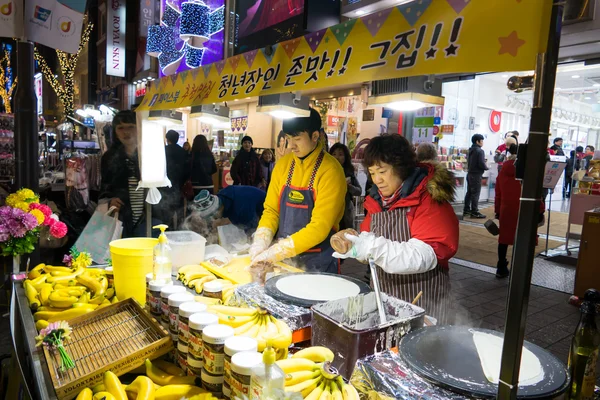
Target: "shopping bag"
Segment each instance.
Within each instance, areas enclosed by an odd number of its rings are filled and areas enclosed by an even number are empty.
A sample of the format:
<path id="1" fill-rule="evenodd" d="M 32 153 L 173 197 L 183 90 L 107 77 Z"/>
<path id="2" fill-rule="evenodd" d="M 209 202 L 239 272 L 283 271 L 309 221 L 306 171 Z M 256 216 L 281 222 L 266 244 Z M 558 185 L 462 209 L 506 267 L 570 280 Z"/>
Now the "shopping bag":
<path id="1" fill-rule="evenodd" d="M 85 227 L 75 244 L 78 251 L 84 251 L 90 253 L 94 262 L 99 264 L 104 263 L 106 259 L 110 258 L 110 254 L 109 243 L 114 240 L 120 239 L 123 230 L 122 223 L 118 218 L 118 212 L 113 212 L 117 209 L 114 207 L 109 208 L 107 212 L 104 212 L 103 207 L 98 207 Z"/>

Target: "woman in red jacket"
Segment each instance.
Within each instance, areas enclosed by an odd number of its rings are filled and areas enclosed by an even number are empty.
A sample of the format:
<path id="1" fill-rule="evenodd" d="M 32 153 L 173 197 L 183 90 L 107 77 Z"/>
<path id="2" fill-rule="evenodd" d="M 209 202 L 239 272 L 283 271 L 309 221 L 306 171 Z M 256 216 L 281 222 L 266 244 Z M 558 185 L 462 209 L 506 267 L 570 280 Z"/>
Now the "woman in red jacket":
<path id="1" fill-rule="evenodd" d="M 500 232 L 498 242 L 498 261 L 496 275 L 497 278 L 506 278 L 509 274 L 507 256 L 508 245 L 513 245 L 516 232 L 520 205 L 521 187 L 521 182 L 516 179 L 516 174 L 515 161 L 518 148 L 516 144 L 511 144 L 508 150 L 509 155 L 502 168 L 496 180 L 495 197 L 495 213 L 500 223 Z M 545 207 L 542 200 L 540 208 L 540 218 L 543 222 L 543 215 Z"/>
<path id="2" fill-rule="evenodd" d="M 455 183 L 451 173 L 441 166 L 428 163 L 418 164 L 413 147 L 404 137 L 394 134 L 373 138 L 365 150 L 363 164 L 368 170 L 374 184 L 364 204 L 368 214 L 361 226 L 360 236 L 345 235 L 354 244 L 346 254 L 333 253 L 337 258 L 354 258 L 364 262 L 372 259 L 376 265 L 382 292 L 410 302 L 423 290 L 420 305 L 442 325 L 448 322 L 448 313 L 450 284 L 448 272 L 448 261 L 457 251 L 459 234 L 458 221 L 450 202 L 454 199 Z"/>

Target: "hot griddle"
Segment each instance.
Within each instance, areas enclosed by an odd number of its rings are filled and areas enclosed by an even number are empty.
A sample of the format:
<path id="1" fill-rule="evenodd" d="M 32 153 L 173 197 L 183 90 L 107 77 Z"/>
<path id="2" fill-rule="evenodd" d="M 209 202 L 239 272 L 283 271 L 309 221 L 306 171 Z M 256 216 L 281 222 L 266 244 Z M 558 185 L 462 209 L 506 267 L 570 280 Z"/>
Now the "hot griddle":
<path id="1" fill-rule="evenodd" d="M 495 398 L 498 390 L 498 385 L 490 383 L 485 377 L 481 367 L 481 363 L 472 337 L 474 331 L 492 334 L 496 336 L 503 337 L 501 333 L 489 330 L 456 326 L 435 326 L 422 328 L 407 334 L 402 340 L 399 347 L 399 353 L 409 367 L 423 377 L 431 382 L 456 392 L 470 396 L 489 398 Z M 524 399 L 551 398 L 566 391 L 569 381 L 568 372 L 565 365 L 553 355 L 538 346 L 528 342 L 524 342 L 524 346 L 538 358 L 544 370 L 544 379 L 537 384 L 528 386 L 520 386 L 517 397 Z"/>
<path id="2" fill-rule="evenodd" d="M 309 308 L 316 304 L 324 302 L 322 301 L 300 298 L 288 295 L 280 291 L 277 287 L 277 283 L 279 280 L 294 274 L 281 274 L 268 279 L 265 285 L 265 290 L 268 295 L 282 302 L 302 307 Z M 316 280 L 320 276 L 333 276 L 344 279 L 354 283 L 359 287 L 360 293 L 367 293 L 371 291 L 369 286 L 360 280 L 337 274 L 312 272 L 304 274 L 314 275 Z"/>

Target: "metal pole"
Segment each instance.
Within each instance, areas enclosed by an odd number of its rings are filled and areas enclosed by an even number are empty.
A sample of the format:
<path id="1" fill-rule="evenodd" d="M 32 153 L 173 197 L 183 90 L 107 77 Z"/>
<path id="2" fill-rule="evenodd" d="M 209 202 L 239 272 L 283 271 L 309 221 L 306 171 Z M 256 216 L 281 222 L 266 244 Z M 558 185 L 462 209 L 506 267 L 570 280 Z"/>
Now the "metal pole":
<path id="1" fill-rule="evenodd" d="M 552 199 L 552 195 L 554 191 L 555 190 L 551 189 L 550 194 L 548 212 L 548 216 L 546 237 L 546 241 L 545 256 L 548 257 L 549 235 L 549 233 L 551 218 L 551 211 Z"/>
<path id="2" fill-rule="evenodd" d="M 151 238 L 152 236 L 152 206 L 150 203 L 146 202 L 146 237 Z"/>
<path id="3" fill-rule="evenodd" d="M 559 48 L 564 3 L 559 0 L 554 0 L 552 10 L 547 48 L 545 53 L 538 56 L 534 92 L 534 105 L 532 113 L 524 178 L 522 182 L 522 191 L 510 280 L 509 293 L 506 311 L 506 319 L 499 385 L 497 399 L 516 399 L 517 395 L 521 355 L 524 338 L 533 264 L 535 254 L 537 227 L 542 192 L 544 168 L 547 154 L 548 134 L 550 125 Z"/>

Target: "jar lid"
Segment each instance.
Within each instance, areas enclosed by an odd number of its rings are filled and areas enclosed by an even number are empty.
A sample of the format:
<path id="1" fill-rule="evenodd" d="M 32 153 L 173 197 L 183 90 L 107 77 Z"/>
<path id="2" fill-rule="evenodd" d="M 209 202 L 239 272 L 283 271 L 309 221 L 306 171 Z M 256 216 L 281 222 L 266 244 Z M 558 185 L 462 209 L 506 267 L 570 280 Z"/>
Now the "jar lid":
<path id="1" fill-rule="evenodd" d="M 207 307 L 205 304 L 199 303 L 192 300 L 193 301 L 186 302 L 182 304 L 180 304 L 179 309 L 179 315 L 185 317 L 189 317 L 194 314 L 196 313 L 200 313 L 206 311 Z"/>
<path id="2" fill-rule="evenodd" d="M 146 275 L 146 282 L 148 283 L 153 280 L 153 276 L 154 274 L 152 273 L 150 273 Z"/>
<path id="3" fill-rule="evenodd" d="M 202 340 L 205 342 L 216 344 L 224 344 L 225 340 L 229 338 L 234 336 L 234 329 L 229 326 L 221 324 L 215 324 L 207 326 L 203 329 Z"/>
<path id="4" fill-rule="evenodd" d="M 218 317 L 214 314 L 203 312 L 192 314 L 189 318 L 189 327 L 192 329 L 201 330 L 210 325 L 218 324 Z"/>
<path id="5" fill-rule="evenodd" d="M 206 282 L 203 286 L 203 291 L 206 292 L 215 293 L 220 292 L 223 290 L 223 286 L 221 282 L 217 281 L 208 281 L 210 282 Z"/>
<path id="6" fill-rule="evenodd" d="M 161 297 L 168 298 L 168 296 L 175 293 L 179 293 L 186 292 L 186 288 L 184 286 L 174 285 L 167 285 L 161 288 Z"/>
<path id="7" fill-rule="evenodd" d="M 151 281 L 148 283 L 149 289 L 149 290 L 154 292 L 157 291 L 161 291 L 163 287 L 164 287 L 167 285 L 172 285 L 173 283 L 172 281 L 167 283 L 160 281 Z"/>
<path id="8" fill-rule="evenodd" d="M 172 294 L 168 296 L 168 302 L 169 306 L 178 306 L 186 302 L 194 301 L 194 295 L 190 293 L 186 292 L 181 292 L 183 293 L 178 293 Z"/>
<path id="9" fill-rule="evenodd" d="M 258 347 L 258 343 L 256 339 L 248 337 L 239 336 L 229 338 L 225 341 L 224 348 L 225 353 L 231 356 L 237 353 L 242 352 L 256 352 Z"/>
<path id="10" fill-rule="evenodd" d="M 234 354 L 231 361 L 231 370 L 236 373 L 243 375 L 252 375 L 252 369 L 258 365 L 262 364 L 262 354 L 258 352 L 254 351 L 245 351 Z"/>

